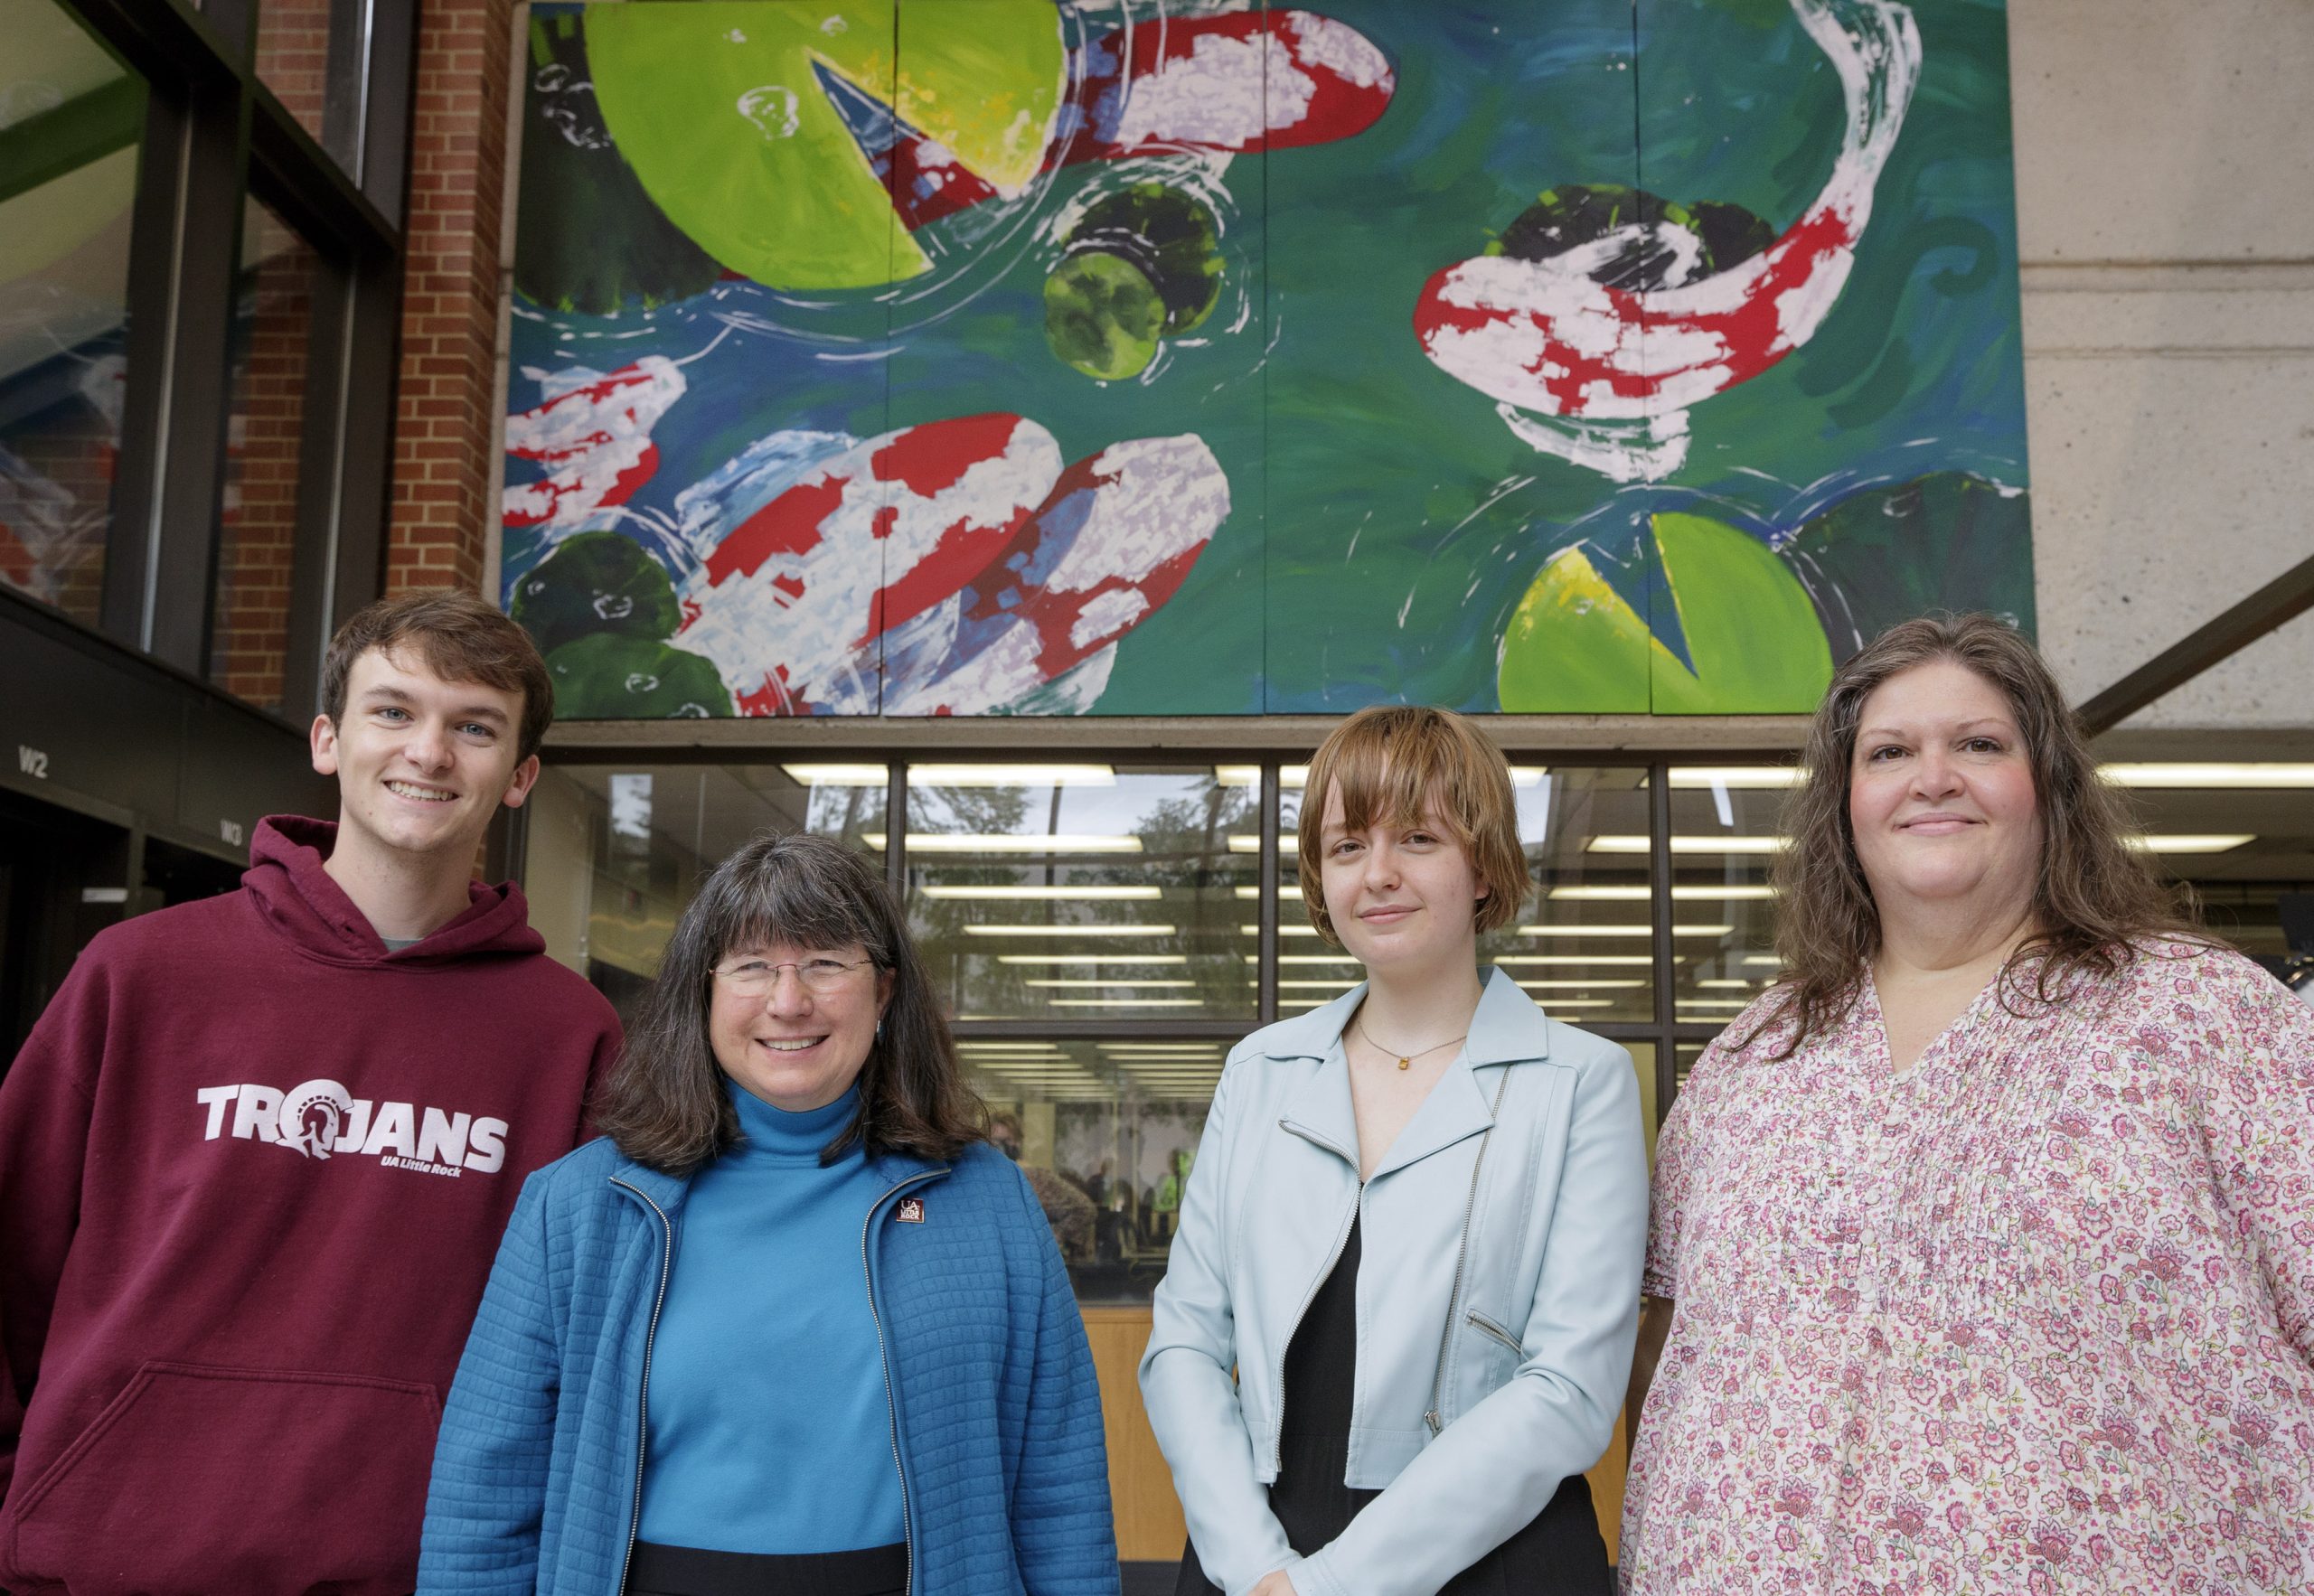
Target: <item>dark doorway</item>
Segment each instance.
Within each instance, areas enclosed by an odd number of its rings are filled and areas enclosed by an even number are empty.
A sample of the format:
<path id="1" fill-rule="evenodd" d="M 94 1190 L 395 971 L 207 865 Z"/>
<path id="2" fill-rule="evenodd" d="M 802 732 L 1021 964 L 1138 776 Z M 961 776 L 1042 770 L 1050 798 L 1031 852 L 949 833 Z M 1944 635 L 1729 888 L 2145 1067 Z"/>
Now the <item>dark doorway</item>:
<path id="1" fill-rule="evenodd" d="M 13 793 L 0 793 L 0 1071 L 14 1058 L 82 947 L 99 931 L 123 918 L 129 907 L 132 836 L 127 830 Z"/>

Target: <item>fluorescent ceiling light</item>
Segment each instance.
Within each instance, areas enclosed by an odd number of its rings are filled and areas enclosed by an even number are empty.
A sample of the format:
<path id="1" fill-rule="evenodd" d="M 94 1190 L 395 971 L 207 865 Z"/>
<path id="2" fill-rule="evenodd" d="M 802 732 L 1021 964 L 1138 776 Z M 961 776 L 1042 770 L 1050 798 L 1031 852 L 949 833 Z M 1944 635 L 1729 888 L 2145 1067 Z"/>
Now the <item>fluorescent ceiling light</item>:
<path id="1" fill-rule="evenodd" d="M 1806 773 L 1797 766 L 1769 765 L 1721 767 L 1674 766 L 1669 772 L 1669 784 L 1673 790 L 1719 787 L 1734 790 L 1775 790 L 1798 785 Z"/>
<path id="2" fill-rule="evenodd" d="M 1675 1000 L 1675 1007 L 1680 1009 L 1739 1009 L 1749 1006 L 1750 999 L 1698 999 L 1679 998 Z"/>
<path id="3" fill-rule="evenodd" d="M 1116 781 L 1115 770 L 1107 765 L 1075 764 L 910 764 L 907 770 L 907 784 L 911 787 L 993 788 L 1018 786 L 1113 786 Z"/>
<path id="4" fill-rule="evenodd" d="M 1323 990 L 1346 992 L 1358 983 L 1354 981 L 1341 980 L 1295 979 L 1278 981 L 1280 990 Z"/>
<path id="5" fill-rule="evenodd" d="M 923 853 L 1031 852 L 1103 853 L 1140 853 L 1143 848 L 1139 836 L 1110 834 L 992 834 L 908 833 L 905 841 L 908 851 Z M 865 840 L 872 850 L 881 850 L 886 843 L 880 836 L 870 835 Z"/>
<path id="6" fill-rule="evenodd" d="M 1362 962 L 1346 955 L 1307 955 L 1280 954 L 1277 961 L 1282 965 L 1348 965 L 1362 969 Z M 1248 953 L 1243 956 L 1247 963 L 1259 963 L 1259 954 Z"/>
<path id="7" fill-rule="evenodd" d="M 780 767 L 791 779 L 803 785 L 866 786 L 883 787 L 889 784 L 889 768 L 882 765 L 849 763 L 785 764 Z"/>
<path id="8" fill-rule="evenodd" d="M 2253 763 L 2119 763 L 2102 765 L 2099 772 L 2107 779 L 2132 788 L 2169 789 L 2241 789 L 2314 788 L 2314 764 Z"/>
<path id="9" fill-rule="evenodd" d="M 1745 956 L 1741 962 L 1745 967 L 1763 967 L 1780 970 L 1783 962 L 1778 956 L 1772 954 L 1754 954 Z"/>
<path id="10" fill-rule="evenodd" d="M 1620 1000 L 1609 999 L 1553 998 L 1543 1005 L 1547 1011 L 1573 1009 L 1594 1009 L 1617 1007 Z M 1521 982 L 1522 988 L 1528 984 Z"/>
<path id="11" fill-rule="evenodd" d="M 1232 833 L 1228 838 L 1228 848 L 1230 852 L 1249 854 L 1260 852 L 1261 839 L 1257 834 Z M 1279 834 L 1279 845 L 1281 856 L 1294 854 L 1298 849 L 1298 832 L 1293 831 L 1281 831 Z"/>
<path id="12" fill-rule="evenodd" d="M 1771 899 L 1776 896 L 1774 887 L 1765 885 L 1674 885 L 1671 893 L 1674 901 L 1753 901 Z M 1547 897 L 1552 901 L 1647 901 L 1652 889 L 1645 885 L 1560 886 L 1550 889 Z"/>
<path id="13" fill-rule="evenodd" d="M 1492 962 L 1499 966 L 1650 966 L 1654 962 L 1651 954 L 1592 954 L 1588 955 L 1510 955 L 1498 957 Z M 1683 961 L 1674 958 L 1675 964 Z"/>
<path id="14" fill-rule="evenodd" d="M 1645 988 L 1649 984 L 1646 981 L 1625 979 L 1557 979 L 1521 980 L 1517 984 L 1528 990 L 1632 990 Z"/>
<path id="15" fill-rule="evenodd" d="M 996 962 L 1005 965 L 1042 966 L 1095 966 L 1115 965 L 1140 966 L 1180 966 L 1187 963 L 1187 955 L 1150 953 L 1111 955 L 1073 954 L 998 955 Z"/>
<path id="16" fill-rule="evenodd" d="M 1678 834 L 1670 839 L 1670 851 L 1675 854 L 1772 854 L 1783 849 L 1786 840 L 1778 836 Z M 1585 850 L 1595 853 L 1644 854 L 1650 851 L 1651 840 L 1646 835 L 1611 834 L 1594 837 Z"/>
<path id="17" fill-rule="evenodd" d="M 1176 927 L 1171 925 L 974 925 L 962 927 L 967 936 L 1084 936 L 1097 937 L 1118 936 L 1170 936 L 1175 934 Z"/>
<path id="18" fill-rule="evenodd" d="M 1699 989 L 1728 989 L 1749 990 L 1753 983 L 1747 980 L 1736 978 L 1716 978 L 1712 979 L 1698 979 L 1693 984 Z"/>
<path id="19" fill-rule="evenodd" d="M 1056 999 L 1049 1000 L 1053 1007 L 1118 1008 L 1160 1008 L 1202 1007 L 1202 999 Z"/>
<path id="20" fill-rule="evenodd" d="M 2227 851 L 2255 840 L 2255 834 L 2210 834 L 2151 833 L 2128 840 L 2132 850 L 2160 854 L 2209 854 Z"/>
<path id="21" fill-rule="evenodd" d="M 1303 889 L 1297 886 L 1285 886 L 1278 888 L 1276 894 L 1280 900 L 1302 902 L 1304 897 Z M 1241 899 L 1257 899 L 1259 896 L 1258 887 L 1242 886 L 1234 889 L 1235 896 Z"/>
<path id="22" fill-rule="evenodd" d="M 1583 924 L 1519 925 L 1516 934 L 1523 937 L 1554 936 L 1567 937 L 1649 937 L 1652 928 L 1645 924 Z M 1672 928 L 1674 936 L 1699 936 L 1720 937 L 1732 934 L 1734 927 L 1728 925 L 1676 924 Z"/>
<path id="23" fill-rule="evenodd" d="M 1318 934 L 1314 927 L 1308 925 L 1281 924 L 1278 928 L 1278 935 L 1294 937 L 1315 937 Z M 1240 925 L 1241 935 L 1256 936 L 1259 933 L 1259 925 L 1252 923 L 1245 923 Z"/>
<path id="24" fill-rule="evenodd" d="M 1116 978 L 1090 978 L 1086 979 L 1040 979 L 1025 981 L 1022 984 L 1028 989 L 1190 989 L 1197 983 L 1185 980 L 1130 980 Z"/>
<path id="25" fill-rule="evenodd" d="M 1219 1055 L 1222 1046 L 1217 1043 L 1103 1042 L 1096 1045 L 1100 1052 L 1116 1054 L 1181 1054 Z"/>

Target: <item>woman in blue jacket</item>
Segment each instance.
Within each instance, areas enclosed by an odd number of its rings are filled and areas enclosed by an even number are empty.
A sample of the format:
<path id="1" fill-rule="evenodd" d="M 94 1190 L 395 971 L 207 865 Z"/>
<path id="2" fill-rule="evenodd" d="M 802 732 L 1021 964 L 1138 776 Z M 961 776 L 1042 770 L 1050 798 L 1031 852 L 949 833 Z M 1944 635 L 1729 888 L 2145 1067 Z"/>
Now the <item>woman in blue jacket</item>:
<path id="1" fill-rule="evenodd" d="M 1605 1596 L 1606 1554 L 1583 1474 L 1604 1451 L 1625 1388 L 1636 1329 L 1648 1187 L 1636 1077 L 1623 1049 L 1547 1019 L 1502 972 L 1477 974 L 1476 935 L 1516 916 L 1528 880 L 1505 762 L 1466 720 L 1437 709 L 1387 707 L 1352 716 L 1311 764 L 1300 843 L 1305 900 L 1317 930 L 1366 964 L 1369 981 L 1329 1005 L 1248 1037 L 1225 1067 L 1187 1187 L 1140 1376 L 1151 1422 L 1171 1467 L 1190 1533 L 1180 1595 L 1276 1596 Z"/>
<path id="2" fill-rule="evenodd" d="M 445 1411 L 424 1527 L 420 1591 L 652 1596 L 1114 1594 L 1118 1582 L 1097 1388 L 1070 1284 L 1035 1198 L 1016 1169 L 983 1141 L 984 1113 L 965 1086 L 925 971 L 889 891 L 860 857 L 826 838 L 759 838 L 713 872 L 679 923 L 597 1117 L 607 1135 L 531 1176 L 513 1215 Z"/>

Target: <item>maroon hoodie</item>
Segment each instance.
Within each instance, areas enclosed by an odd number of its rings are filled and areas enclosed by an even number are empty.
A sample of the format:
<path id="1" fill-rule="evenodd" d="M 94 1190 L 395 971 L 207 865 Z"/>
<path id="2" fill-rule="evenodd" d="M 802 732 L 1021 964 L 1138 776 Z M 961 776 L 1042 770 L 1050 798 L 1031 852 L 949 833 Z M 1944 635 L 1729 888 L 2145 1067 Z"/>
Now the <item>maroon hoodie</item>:
<path id="1" fill-rule="evenodd" d="M 522 1179 L 581 1140 L 587 1095 L 620 1041 L 614 1011 L 584 980 L 548 958 L 513 886 L 475 887 L 467 911 L 416 945 L 391 953 L 323 868 L 334 826 L 282 816 L 260 826 L 241 891 L 138 917 L 102 933 L 83 953 L 0 1087 L 0 1585 L 11 1592 L 398 1596 L 414 1587 L 423 1504 L 441 1405 Z"/>

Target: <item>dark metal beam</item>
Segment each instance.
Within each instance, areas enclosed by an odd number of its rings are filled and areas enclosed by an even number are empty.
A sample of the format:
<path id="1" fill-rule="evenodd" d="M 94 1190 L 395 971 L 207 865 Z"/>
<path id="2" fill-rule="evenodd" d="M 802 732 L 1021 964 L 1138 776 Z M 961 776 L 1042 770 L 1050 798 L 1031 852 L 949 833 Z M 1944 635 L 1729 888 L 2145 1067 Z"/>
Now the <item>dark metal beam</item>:
<path id="1" fill-rule="evenodd" d="M 2314 557 L 2309 557 L 2079 706 L 2077 713 L 2084 734 L 2094 737 L 2314 606 Z"/>

